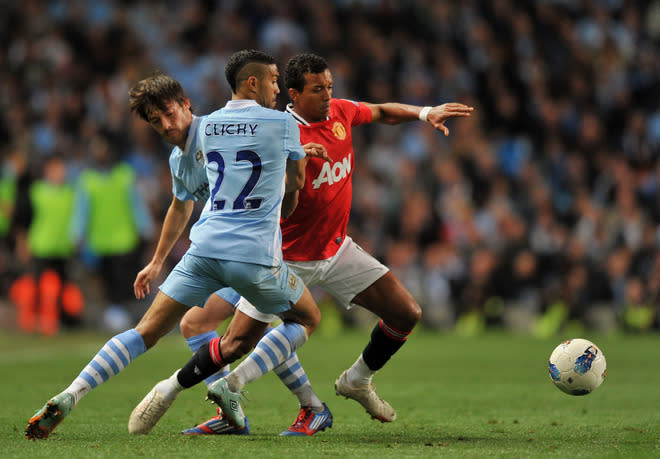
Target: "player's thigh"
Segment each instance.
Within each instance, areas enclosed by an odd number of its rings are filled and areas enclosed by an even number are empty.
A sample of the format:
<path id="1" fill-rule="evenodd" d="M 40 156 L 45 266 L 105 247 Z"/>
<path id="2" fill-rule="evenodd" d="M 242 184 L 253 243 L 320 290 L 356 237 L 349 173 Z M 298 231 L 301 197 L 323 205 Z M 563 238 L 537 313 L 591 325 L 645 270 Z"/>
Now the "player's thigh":
<path id="1" fill-rule="evenodd" d="M 240 294 L 230 287 L 226 287 L 219 290 L 215 292 L 212 296 L 216 296 L 235 307 L 241 298 Z M 208 300 L 207 303 L 208 305 Z"/>
<path id="2" fill-rule="evenodd" d="M 321 319 L 321 313 L 315 301 L 308 288 L 305 287 L 304 292 L 296 303 L 288 310 L 280 314 L 280 317 L 284 320 L 296 322 L 306 328 L 308 337 L 316 329 Z"/>
<path id="3" fill-rule="evenodd" d="M 135 328 L 142 337 L 148 349 L 152 346 L 163 336 L 173 329 L 188 309 L 188 307 L 173 299 L 159 290 L 150 307 L 145 313 Z"/>
<path id="4" fill-rule="evenodd" d="M 384 265 L 363 249 L 351 239 L 347 237 L 328 267 L 324 269 L 322 286 L 326 285 L 329 292 L 335 296 L 341 305 L 357 304 L 372 312 L 381 318 L 389 325 L 402 331 L 410 331 L 421 318 L 421 308 L 400 280 Z"/>
<path id="5" fill-rule="evenodd" d="M 203 308 L 199 307 L 192 307 L 185 314 L 181 321 L 180 326 L 181 332 L 186 338 L 215 330 L 222 322 L 233 314 L 234 310 L 234 305 L 218 295 L 213 293 L 207 300 Z"/>
<path id="6" fill-rule="evenodd" d="M 222 322 L 223 321 L 234 313 L 235 303 L 229 301 L 215 293 L 210 296 L 202 309 L 205 314 L 203 318 L 205 320 Z"/>

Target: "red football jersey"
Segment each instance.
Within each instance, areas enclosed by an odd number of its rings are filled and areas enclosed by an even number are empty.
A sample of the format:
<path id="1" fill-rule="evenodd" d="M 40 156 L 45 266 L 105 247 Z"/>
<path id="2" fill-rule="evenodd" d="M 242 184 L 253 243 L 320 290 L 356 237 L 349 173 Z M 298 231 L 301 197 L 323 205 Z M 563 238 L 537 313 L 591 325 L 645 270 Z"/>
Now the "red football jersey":
<path id="1" fill-rule="evenodd" d="M 306 168 L 305 186 L 300 191 L 298 204 L 293 214 L 287 219 L 281 221 L 283 255 L 285 260 L 300 261 L 322 260 L 332 257 L 338 250 L 346 235 L 352 199 L 352 175 L 355 163 L 351 127 L 371 122 L 372 118 L 371 110 L 364 104 L 342 99 L 331 99 L 328 119 L 321 122 L 308 124 L 293 112 L 294 116 L 299 122 L 300 136 L 302 145 L 312 142 L 324 145 L 333 164 L 316 157 L 309 158 Z"/>

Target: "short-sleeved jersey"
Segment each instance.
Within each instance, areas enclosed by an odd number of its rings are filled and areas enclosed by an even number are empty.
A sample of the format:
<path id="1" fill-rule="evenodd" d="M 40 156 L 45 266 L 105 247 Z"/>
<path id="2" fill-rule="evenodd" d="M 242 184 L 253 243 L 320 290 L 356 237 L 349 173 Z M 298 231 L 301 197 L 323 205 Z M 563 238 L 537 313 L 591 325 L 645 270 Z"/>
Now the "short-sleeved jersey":
<path id="1" fill-rule="evenodd" d="M 197 223 L 192 227 L 190 235 L 191 245 L 189 253 L 197 256 L 245 262 L 270 266 L 280 266 L 282 258 L 281 235 L 279 226 L 282 199 L 285 187 L 286 159 L 299 160 L 305 157 L 297 123 L 289 114 L 261 107 L 253 100 L 232 100 L 223 108 L 208 115 L 198 126 L 197 133 L 206 164 L 206 168 L 211 194 Z"/>
<path id="2" fill-rule="evenodd" d="M 198 142 L 199 137 L 197 131 L 197 127 L 206 117 L 198 117 L 193 115 L 192 122 L 188 134 L 186 144 L 183 151 L 178 147 L 174 147 L 169 158 L 169 162 L 172 179 L 172 192 L 175 197 L 181 201 L 195 200 L 204 202 L 208 199 L 210 194 L 204 158 L 201 148 Z"/>
<path id="3" fill-rule="evenodd" d="M 371 110 L 364 104 L 342 99 L 331 99 L 328 119 L 317 123 L 308 123 L 293 111 L 291 105 L 287 109 L 299 123 L 302 144 L 313 142 L 325 145 L 333 164 L 319 158 L 310 157 L 306 169 L 306 179 L 304 187 L 300 190 L 298 204 L 292 215 L 281 222 L 284 260 L 307 261 L 328 259 L 336 253 L 345 237 L 350 213 L 352 196 L 352 175 L 355 161 L 352 140 L 352 126 L 372 122 Z"/>

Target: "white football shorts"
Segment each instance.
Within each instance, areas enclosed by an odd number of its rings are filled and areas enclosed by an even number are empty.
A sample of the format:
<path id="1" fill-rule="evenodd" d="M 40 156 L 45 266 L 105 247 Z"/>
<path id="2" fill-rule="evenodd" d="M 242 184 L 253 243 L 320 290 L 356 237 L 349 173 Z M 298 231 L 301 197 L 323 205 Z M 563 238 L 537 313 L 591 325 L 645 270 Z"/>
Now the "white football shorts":
<path id="1" fill-rule="evenodd" d="M 307 286 L 318 286 L 335 298 L 340 306 L 349 309 L 353 306 L 352 300 L 355 296 L 365 290 L 390 270 L 363 249 L 347 235 L 336 254 L 329 259 L 317 261 L 285 261 L 289 266 L 297 273 Z"/>
<path id="2" fill-rule="evenodd" d="M 280 318 L 277 315 L 273 314 L 264 313 L 260 311 L 247 300 L 242 296 L 238 301 L 235 306 L 235 308 L 250 317 L 258 321 L 265 323 L 271 323 Z"/>

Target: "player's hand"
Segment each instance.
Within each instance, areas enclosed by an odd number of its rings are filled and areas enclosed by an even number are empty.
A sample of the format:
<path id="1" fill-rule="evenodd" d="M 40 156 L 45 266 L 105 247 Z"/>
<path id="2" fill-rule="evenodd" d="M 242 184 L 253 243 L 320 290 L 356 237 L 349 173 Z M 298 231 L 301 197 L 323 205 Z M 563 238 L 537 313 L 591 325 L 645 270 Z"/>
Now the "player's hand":
<path id="1" fill-rule="evenodd" d="M 460 103 L 446 103 L 441 105 L 436 106 L 431 109 L 427 116 L 428 122 L 437 130 L 442 130 L 445 136 L 449 136 L 449 130 L 443 123 L 448 119 L 454 117 L 469 117 L 474 108 Z"/>
<path id="2" fill-rule="evenodd" d="M 162 266 L 163 265 L 155 263 L 152 261 L 144 268 L 139 272 L 134 283 L 134 292 L 136 299 L 143 299 L 150 294 L 150 284 L 160 273 Z"/>
<path id="3" fill-rule="evenodd" d="M 315 143 L 308 143 L 302 146 L 307 156 L 312 157 L 318 157 L 323 159 L 331 163 L 334 161 L 329 157 L 326 149 L 324 145 L 319 144 Z"/>

